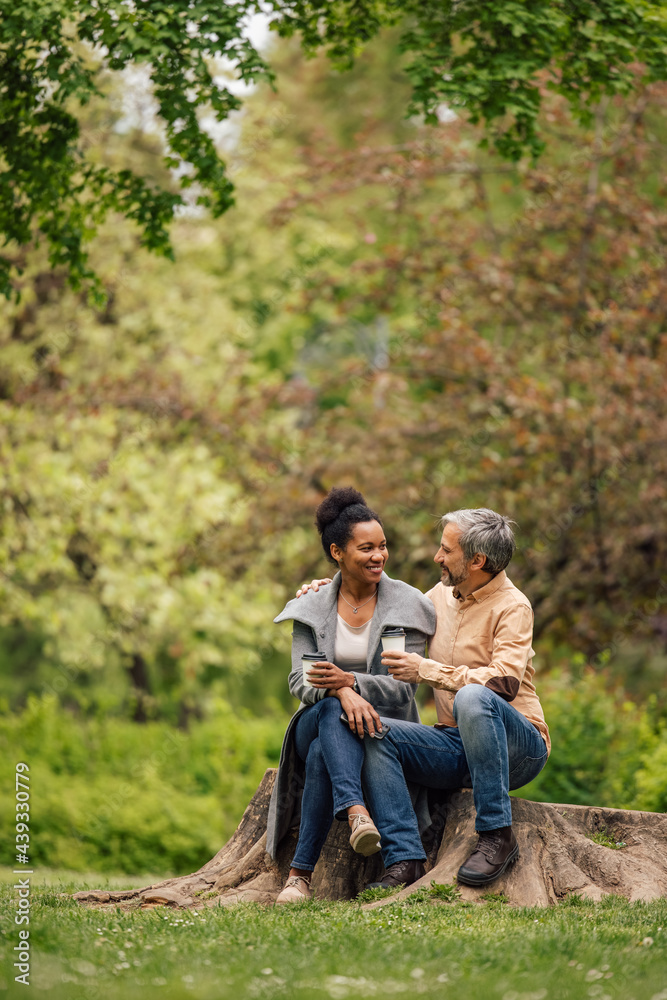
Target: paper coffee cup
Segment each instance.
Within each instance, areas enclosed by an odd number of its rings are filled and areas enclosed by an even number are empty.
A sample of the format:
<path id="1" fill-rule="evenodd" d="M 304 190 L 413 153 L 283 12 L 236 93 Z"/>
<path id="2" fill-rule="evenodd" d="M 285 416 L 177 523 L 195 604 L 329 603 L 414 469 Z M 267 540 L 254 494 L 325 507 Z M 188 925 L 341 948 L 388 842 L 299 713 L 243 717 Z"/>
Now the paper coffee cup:
<path id="1" fill-rule="evenodd" d="M 307 676 L 307 672 L 311 670 L 314 663 L 326 660 L 326 653 L 315 652 L 310 654 L 304 654 L 302 657 L 302 661 L 303 681 L 305 686 L 310 687 L 314 687 Z"/>
<path id="2" fill-rule="evenodd" d="M 387 629 L 382 633 L 381 638 L 383 651 L 391 650 L 396 651 L 405 652 L 405 642 L 406 634 L 404 630 L 396 628 L 397 629 Z"/>

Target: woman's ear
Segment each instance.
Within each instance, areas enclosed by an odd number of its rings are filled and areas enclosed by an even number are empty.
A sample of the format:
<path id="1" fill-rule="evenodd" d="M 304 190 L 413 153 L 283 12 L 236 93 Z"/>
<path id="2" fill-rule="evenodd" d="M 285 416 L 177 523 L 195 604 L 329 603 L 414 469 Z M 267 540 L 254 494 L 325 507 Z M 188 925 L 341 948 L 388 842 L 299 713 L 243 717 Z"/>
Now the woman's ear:
<path id="1" fill-rule="evenodd" d="M 339 546 L 334 543 L 331 543 L 330 548 L 330 552 L 333 559 L 339 564 L 343 554 L 343 550 L 340 549 Z"/>

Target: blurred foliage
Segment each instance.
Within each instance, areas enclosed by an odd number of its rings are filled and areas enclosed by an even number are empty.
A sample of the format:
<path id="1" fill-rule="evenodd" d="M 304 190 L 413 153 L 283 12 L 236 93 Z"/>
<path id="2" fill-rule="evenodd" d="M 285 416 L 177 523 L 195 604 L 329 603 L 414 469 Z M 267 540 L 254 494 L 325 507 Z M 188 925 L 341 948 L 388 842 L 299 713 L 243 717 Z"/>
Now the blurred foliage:
<path id="1" fill-rule="evenodd" d="M 91 267 L 86 246 L 111 210 L 136 223 L 141 244 L 160 254 L 173 255 L 168 229 L 176 209 L 191 201 L 219 217 L 233 204 L 233 186 L 211 133 L 241 107 L 238 84 L 273 78 L 274 73 L 248 39 L 247 28 L 252 15 L 261 12 L 282 37 L 297 35 L 309 56 L 324 49 L 339 68 L 349 67 L 367 41 L 391 25 L 401 24 L 400 49 L 411 57 L 405 68 L 413 93 L 400 112 L 417 113 L 435 125 L 444 100 L 487 128 L 478 139 L 509 160 L 540 156 L 546 146 L 539 133 L 538 117 L 549 90 L 564 96 L 577 119 L 589 125 L 601 96 L 627 95 L 646 83 L 667 79 L 667 17 L 663 5 L 645 0 L 538 0 L 527 4 L 497 0 L 444 4 L 438 0 L 337 0 L 272 0 L 267 4 L 245 0 L 228 3 L 205 0 L 179 5 L 167 0 L 49 0 L 0 0 L 0 230 L 11 252 L 0 257 L 0 292 L 7 296 L 18 291 L 13 279 L 24 270 L 26 248 L 34 241 L 45 241 L 51 266 L 62 266 L 74 289 L 89 281 L 101 302 L 98 273 Z M 130 157 L 117 167 L 89 154 L 84 139 L 87 105 L 103 91 L 107 73 L 145 68 L 155 117 L 160 124 L 163 166 L 172 172 L 166 183 L 152 170 L 137 172 Z"/>
<path id="2" fill-rule="evenodd" d="M 142 244 L 161 254 L 172 255 L 167 228 L 177 207 L 186 203 L 178 190 L 197 186 L 197 203 L 206 206 L 218 217 L 232 204 L 230 183 L 211 137 L 199 122 L 201 109 L 224 119 L 241 104 L 210 63 L 224 55 L 234 66 L 234 77 L 245 82 L 272 74 L 241 31 L 255 3 L 222 4 L 209 0 L 180 6 L 164 0 L 136 3 L 125 0 L 49 0 L 0 0 L 0 104 L 3 126 L 0 135 L 0 227 L 6 244 L 18 246 L 17 256 L 0 256 L 0 293 L 11 295 L 13 277 L 22 270 L 21 250 L 37 238 L 47 242 L 51 266 L 64 266 L 73 288 L 94 277 L 85 246 L 110 211 L 119 212 L 138 225 Z M 86 156 L 80 113 L 101 90 L 104 73 L 143 65 L 149 67 L 153 99 L 164 130 L 166 167 L 180 168 L 180 182 L 163 189 L 150 175 L 141 177 L 126 165 L 117 170 Z"/>
<path id="3" fill-rule="evenodd" d="M 538 168 L 511 165 L 478 148 L 481 131 L 452 114 L 433 128 L 402 115 L 409 88 L 396 33 L 367 48 L 349 73 L 338 77 L 323 57 L 305 61 L 297 44 L 283 43 L 272 54 L 280 91 L 256 90 L 227 141 L 229 168 L 240 202 L 217 222 L 193 205 L 175 224 L 176 265 L 149 256 L 130 226 L 118 217 L 102 226 L 93 262 L 107 293 L 106 305 L 92 309 L 39 248 L 27 258 L 19 303 L 4 303 L 1 314 L 0 443 L 0 692 L 12 709 L 24 705 L 27 693 L 55 692 L 66 705 L 85 713 L 130 713 L 137 721 L 165 718 L 184 726 L 215 698 L 230 698 L 262 715 L 288 707 L 289 634 L 270 623 L 301 581 L 328 572 L 312 522 L 314 508 L 330 485 L 354 483 L 386 520 L 392 574 L 426 590 L 433 585 L 438 513 L 460 506 L 490 505 L 517 519 L 520 547 L 509 574 L 536 606 L 536 649 L 545 668 L 579 657 L 645 694 L 664 685 L 667 587 L 665 563 L 665 284 L 667 217 L 664 208 L 665 85 L 651 84 L 598 105 L 590 132 L 573 119 L 563 97 L 545 92 L 541 126 L 550 143 Z M 127 129 L 121 103 L 143 98 L 128 86 L 116 105 L 92 99 L 86 110 L 90 156 L 123 158 L 156 177 L 162 167 L 160 146 L 148 132 Z"/>
<path id="4" fill-rule="evenodd" d="M 667 812 L 667 726 L 657 711 L 656 697 L 652 694 L 642 706 L 630 701 L 621 688 L 614 688 L 605 674 L 597 674 L 589 668 L 579 675 L 555 670 L 539 684 L 539 692 L 549 726 L 552 743 L 552 753 L 543 770 L 533 782 L 514 793 L 524 798 L 542 801 L 605 806 Z"/>
<path id="5" fill-rule="evenodd" d="M 39 699 L 31 695 L 24 712 L 0 715 L 0 746 L 3 758 L 28 763 L 31 792 L 30 859 L 35 866 L 62 867 L 77 871 L 162 871 L 177 874 L 196 870 L 213 856 L 234 831 L 267 766 L 277 766 L 286 718 L 277 713 L 275 719 L 261 720 L 232 710 L 224 701 L 214 701 L 207 716 L 185 732 L 160 721 L 139 726 L 129 720 L 102 717 L 82 719 L 61 708 L 53 695 L 46 695 Z M 14 827 L 13 801 L 6 795 L 0 807 L 0 829 L 8 835 Z M 2 863 L 12 864 L 14 860 L 6 855 Z"/>

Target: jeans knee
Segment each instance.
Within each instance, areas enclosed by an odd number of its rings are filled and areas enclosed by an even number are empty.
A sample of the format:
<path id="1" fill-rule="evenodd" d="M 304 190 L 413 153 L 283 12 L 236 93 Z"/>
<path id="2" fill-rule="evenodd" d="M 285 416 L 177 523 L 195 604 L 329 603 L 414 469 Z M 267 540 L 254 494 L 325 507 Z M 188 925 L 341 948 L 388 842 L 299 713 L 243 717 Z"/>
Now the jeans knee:
<path id="1" fill-rule="evenodd" d="M 319 736 L 310 743 L 306 760 L 306 766 L 309 772 L 322 769 L 326 770 L 325 761 Z"/>
<path id="2" fill-rule="evenodd" d="M 340 702 L 337 697 L 324 697 L 318 704 L 319 719 L 332 719 L 340 715 L 342 710 Z"/>
<path id="3" fill-rule="evenodd" d="M 475 714 L 493 703 L 494 695 L 488 688 L 478 684 L 468 684 L 458 690 L 453 705 L 453 714 L 458 724 L 461 718 L 465 718 Z"/>
<path id="4" fill-rule="evenodd" d="M 363 742 L 364 750 L 364 760 L 363 769 L 365 774 L 369 774 L 378 770 L 383 771 L 386 765 L 387 758 L 392 756 L 397 757 L 396 747 L 390 742 L 389 737 L 379 740 L 366 737 Z"/>

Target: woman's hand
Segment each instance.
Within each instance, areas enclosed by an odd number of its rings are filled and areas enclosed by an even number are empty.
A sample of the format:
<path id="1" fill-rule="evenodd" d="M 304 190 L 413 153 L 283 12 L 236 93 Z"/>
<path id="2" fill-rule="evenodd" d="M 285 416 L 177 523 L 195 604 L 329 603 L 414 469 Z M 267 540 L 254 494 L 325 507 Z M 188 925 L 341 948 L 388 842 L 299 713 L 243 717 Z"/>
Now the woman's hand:
<path id="1" fill-rule="evenodd" d="M 387 650 L 382 653 L 382 664 L 388 667 L 388 673 L 396 679 L 406 683 L 420 683 L 419 671 L 419 667 L 423 657 L 416 653 L 408 653 L 395 650 Z"/>
<path id="2" fill-rule="evenodd" d="M 316 580 L 312 580 L 310 584 L 304 584 L 296 593 L 296 598 L 298 598 L 312 589 L 314 592 L 318 592 L 320 586 L 324 586 L 333 582 L 329 577 L 324 579 Z"/>
<path id="3" fill-rule="evenodd" d="M 346 687 L 352 688 L 354 684 L 355 678 L 353 673 L 344 671 L 335 665 L 327 661 L 318 661 L 313 663 L 311 669 L 307 670 L 307 675 L 313 686 L 319 689 L 324 688 L 336 691 Z"/>
<path id="4" fill-rule="evenodd" d="M 336 692 L 335 696 L 339 698 L 342 707 L 347 715 L 350 729 L 360 737 L 364 739 L 364 731 L 363 724 L 365 719 L 370 736 L 382 729 L 382 724 L 378 714 L 371 704 L 350 688 L 343 688 Z"/>

